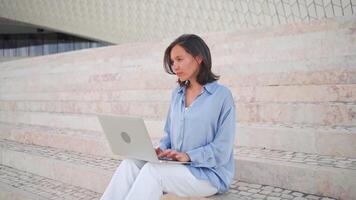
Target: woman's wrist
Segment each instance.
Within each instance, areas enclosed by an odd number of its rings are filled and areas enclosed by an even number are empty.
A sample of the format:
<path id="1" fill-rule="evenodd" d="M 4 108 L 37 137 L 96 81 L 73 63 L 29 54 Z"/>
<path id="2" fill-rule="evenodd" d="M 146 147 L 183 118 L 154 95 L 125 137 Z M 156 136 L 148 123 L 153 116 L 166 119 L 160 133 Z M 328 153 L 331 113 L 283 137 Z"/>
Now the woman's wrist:
<path id="1" fill-rule="evenodd" d="M 185 154 L 187 158 L 188 163 L 190 161 L 191 161 L 190 157 L 188 153 L 185 153 Z"/>

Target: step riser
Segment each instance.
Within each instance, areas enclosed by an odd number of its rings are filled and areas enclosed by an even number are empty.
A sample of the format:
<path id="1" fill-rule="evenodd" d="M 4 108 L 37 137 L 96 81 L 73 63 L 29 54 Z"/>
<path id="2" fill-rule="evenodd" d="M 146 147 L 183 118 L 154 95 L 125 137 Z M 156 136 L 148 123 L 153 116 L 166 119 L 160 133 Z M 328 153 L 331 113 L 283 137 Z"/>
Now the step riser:
<path id="1" fill-rule="evenodd" d="M 23 104 L 15 102 L 11 103 L 0 102 L 0 121 L 5 122 L 11 122 L 28 123 L 33 120 L 43 125 L 42 116 L 45 116 L 66 122 L 66 118 L 75 116 L 75 121 L 80 116 L 86 121 L 94 117 L 87 115 L 94 115 L 97 113 L 111 113 L 121 115 L 139 116 L 150 119 L 159 120 L 165 120 L 169 104 L 167 103 L 143 103 L 123 102 L 104 103 L 100 102 L 92 103 L 79 103 L 75 102 L 67 103 L 60 102 L 58 103 L 50 102 L 46 103 L 32 102 Z M 327 105 L 321 104 L 299 103 L 236 103 L 236 114 L 238 123 L 268 123 L 277 124 L 281 123 L 292 124 L 332 126 L 354 126 L 356 123 L 356 105 L 343 103 Z M 67 126 L 60 125 L 62 128 Z M 83 127 L 80 129 L 87 129 Z M 51 122 L 52 124 L 57 122 Z"/>
<path id="2" fill-rule="evenodd" d="M 114 90 L 118 91 L 123 90 L 135 90 L 154 89 L 163 90 L 161 89 L 171 90 L 177 86 L 175 77 L 162 73 L 164 72 L 155 73 L 151 73 L 144 76 L 139 74 L 133 75 L 128 74 L 121 78 L 116 79 L 115 76 L 122 76 L 124 75 L 111 74 L 106 76 L 113 77 L 108 79 L 90 79 L 90 77 L 79 76 L 75 75 L 71 76 L 53 77 L 49 76 L 43 77 L 38 77 L 36 82 L 31 79 L 25 78 L 21 80 L 2 80 L 0 86 L 0 91 L 2 94 L 11 93 L 35 93 L 46 92 L 50 93 L 59 92 L 70 92 L 77 91 L 81 92 L 106 91 Z M 325 85 L 356 84 L 356 70 L 333 69 L 335 70 L 329 70 L 309 72 L 268 73 L 264 74 L 246 75 L 231 73 L 221 74 L 221 83 L 232 88 L 244 86 L 268 86 L 299 85 Z M 162 77 L 158 79 L 157 77 Z"/>
<path id="3" fill-rule="evenodd" d="M 301 165 L 283 165 L 283 163 L 270 161 L 261 162 L 261 160 L 256 162 L 251 159 L 239 158 L 236 162 L 236 171 L 235 178 L 244 181 L 254 182 L 260 184 L 272 185 L 278 187 L 287 188 L 293 190 L 322 195 L 329 196 L 340 199 L 356 199 L 356 190 L 355 192 L 356 184 L 356 173 L 348 170 L 338 169 L 332 168 L 328 169 L 315 166 L 306 168 Z"/>
<path id="4" fill-rule="evenodd" d="M 352 103 L 356 102 L 356 96 L 352 94 L 356 93 L 356 88 L 354 84 L 347 85 L 306 85 L 276 86 L 238 86 L 230 88 L 236 102 L 288 102 L 307 102 L 311 103 L 328 102 L 348 102 Z M 171 89 L 162 89 L 160 90 L 136 90 L 102 91 L 87 91 L 65 92 L 39 93 L 4 93 L 0 94 L 0 101 L 24 101 L 22 102 L 31 101 L 73 101 L 85 103 L 87 101 L 129 101 L 146 103 L 153 102 L 169 102 L 171 97 Z M 4 108 L 1 105 L 0 108 Z"/>
<path id="5" fill-rule="evenodd" d="M 324 85 L 347 84 L 356 84 L 356 74 L 355 70 L 337 69 L 335 70 L 329 70 L 309 72 L 298 71 L 294 72 L 286 73 L 272 74 L 267 73 L 263 75 L 248 75 L 246 76 L 232 73 L 228 74 L 221 74 L 223 78 L 221 79 L 221 83 L 226 85 L 232 88 L 238 86 L 267 86 L 300 85 Z"/>
<path id="6" fill-rule="evenodd" d="M 323 155 L 346 156 L 351 157 L 355 157 L 356 153 L 356 132 L 340 131 L 336 130 L 332 131 L 314 129 L 310 128 L 283 128 L 253 127 L 238 127 L 236 132 L 235 145 L 239 146 L 258 147 L 264 147 L 270 149 L 275 149 L 296 152 L 302 152 Z"/>
<path id="7" fill-rule="evenodd" d="M 67 114 L 63 114 L 57 113 L 59 114 L 49 113 L 27 113 L 23 112 L 21 113 L 9 112 L 5 113 L 0 111 L 0 122 L 9 123 L 18 123 L 31 125 L 48 126 L 54 128 L 67 128 L 76 130 L 97 131 L 103 132 L 96 115 L 85 115 Z M 151 124 L 155 124 L 155 121 L 144 117 L 149 133 Z M 163 126 L 160 127 L 162 130 Z"/>
<path id="8" fill-rule="evenodd" d="M 342 33 L 338 34 L 332 33 L 319 33 L 314 35 L 293 36 L 264 40 L 249 41 L 247 42 L 241 41 L 235 44 L 230 44 L 223 46 L 218 46 L 221 48 L 217 48 L 211 53 L 217 58 L 213 62 L 219 63 L 254 62 L 258 61 L 262 62 L 279 60 L 280 61 L 305 59 L 334 56 L 347 55 L 352 55 L 356 50 L 356 33 Z M 225 56 L 230 55 L 228 59 L 222 59 L 221 56 Z"/>
<path id="9" fill-rule="evenodd" d="M 12 140 L 28 144 L 33 144 L 42 146 L 46 146 L 78 152 L 95 155 L 108 156 L 112 156 L 112 153 L 106 139 L 102 137 L 99 139 L 88 138 L 83 136 L 77 136 L 65 135 L 53 134 L 37 132 L 32 132 L 26 131 L 25 133 L 21 132 L 12 133 L 11 136 L 7 137 L 6 139 Z"/>
<path id="10" fill-rule="evenodd" d="M 97 59 L 87 63 L 61 63 L 61 60 L 52 64 L 45 61 L 41 62 L 39 66 L 33 65 L 28 65 L 20 67 L 20 63 L 16 65 L 12 66 L 13 63 L 8 63 L 4 66 L 0 63 L 1 72 L 0 77 L 10 80 L 21 81 L 28 79 L 28 74 L 32 74 L 31 81 L 33 81 L 35 75 L 37 80 L 47 76 L 56 77 L 65 76 L 70 77 L 74 75 L 79 76 L 92 78 L 93 80 L 104 79 L 108 79 L 113 76 L 118 77 L 117 73 L 126 75 L 135 74 L 140 74 L 161 73 L 165 74 L 162 65 L 162 59 L 157 59 L 157 63 L 150 60 L 146 60 L 141 63 L 131 63 L 127 64 L 123 63 L 116 63 L 112 61 Z M 222 60 L 225 62 L 219 62 L 213 61 L 213 71 L 222 74 L 228 75 L 232 71 L 243 75 L 250 74 L 254 75 L 264 73 L 275 73 L 286 72 L 303 71 L 307 72 L 329 70 L 335 68 L 339 68 L 352 69 L 356 67 L 356 58 L 355 54 L 349 55 L 315 58 L 304 60 L 296 59 L 288 61 L 255 61 L 251 62 L 238 60 L 238 55 L 222 55 L 217 58 Z M 96 66 L 102 66 L 99 68 Z"/>
<path id="11" fill-rule="evenodd" d="M 237 74 L 244 75 L 254 75 L 270 73 L 277 73 L 300 72 L 313 72 L 318 71 L 331 70 L 336 68 L 341 69 L 354 69 L 356 66 L 356 55 L 345 56 L 341 56 L 323 57 L 310 59 L 294 60 L 286 61 L 254 62 L 243 62 L 238 59 L 237 61 L 238 57 L 234 56 L 234 60 L 230 60 L 232 56 L 223 55 L 218 58 L 226 61 L 225 62 L 219 63 L 214 61 L 212 70 L 219 74 L 223 74 L 227 75 L 234 71 L 236 75 Z"/>
<path id="12" fill-rule="evenodd" d="M 46 92 L 69 91 L 81 91 L 110 90 L 137 89 L 173 89 L 176 85 L 176 78 L 162 72 L 152 72 L 149 74 L 132 74 L 116 73 L 103 75 L 109 78 L 101 78 L 102 75 L 94 75 L 90 77 L 78 74 L 55 76 L 38 77 L 36 82 L 30 79 L 25 78 L 21 81 L 15 80 L 1 81 L 0 90 L 1 93 L 26 92 Z M 161 77 L 158 80 L 157 77 Z"/>
<path id="13" fill-rule="evenodd" d="M 122 115 L 144 116 L 145 118 L 160 119 L 165 119 L 166 114 L 167 115 L 169 104 L 168 102 L 158 103 L 151 103 L 137 102 L 137 103 L 126 101 L 128 102 L 114 102 L 110 103 L 100 102 L 91 103 L 81 102 L 71 102 L 67 103 L 63 102 L 47 102 L 43 103 L 39 102 L 28 102 L 22 103 L 12 102 L 0 102 L 0 113 L 11 112 L 15 113 L 19 112 L 34 113 L 38 112 L 51 113 L 83 114 L 108 113 L 116 113 Z"/>
<path id="14" fill-rule="evenodd" d="M 231 89 L 234 96 L 235 101 L 247 102 L 251 102 L 255 101 L 260 102 L 306 102 L 312 103 L 323 102 L 356 102 L 356 97 L 352 94 L 356 92 L 355 85 L 311 85 L 309 86 L 267 86 L 263 87 L 259 86 L 253 87 L 235 87 Z"/>
<path id="15" fill-rule="evenodd" d="M 100 131 L 102 130 L 98 120 L 96 116 L 72 115 L 66 114 L 42 113 L 24 113 L 26 112 L 21 113 L 9 112 L 5 113 L 0 111 L 0 121 L 7 123 L 18 123 L 34 125 L 47 126 L 54 128 L 66 128 L 83 130 L 94 131 Z"/>
<path id="16" fill-rule="evenodd" d="M 331 126 L 335 125 L 348 126 L 354 126 L 356 123 L 356 119 L 355 115 L 356 111 L 356 105 L 330 105 L 308 104 L 292 104 L 257 104 L 250 103 L 252 104 L 240 104 L 236 105 L 237 109 L 237 121 L 243 123 L 274 123 L 300 124 L 315 125 L 324 125 Z"/>

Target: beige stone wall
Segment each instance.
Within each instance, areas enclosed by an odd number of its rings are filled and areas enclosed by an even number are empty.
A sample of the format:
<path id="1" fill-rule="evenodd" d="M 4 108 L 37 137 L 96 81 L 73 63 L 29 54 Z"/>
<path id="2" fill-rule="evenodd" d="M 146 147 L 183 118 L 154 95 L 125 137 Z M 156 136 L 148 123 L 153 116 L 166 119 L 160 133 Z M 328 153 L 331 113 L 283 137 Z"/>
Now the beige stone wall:
<path id="1" fill-rule="evenodd" d="M 315 20 L 341 16 L 352 16 L 356 11 L 356 2 L 352 0 L 307 0 L 303 1 L 293 0 L 218 0 L 144 0 L 107 0 L 103 1 L 93 0 L 78 1 L 64 0 L 57 1 L 53 0 L 0 0 L 0 17 L 36 25 L 62 32 L 114 43 L 160 40 L 167 37 L 175 37 L 183 33 L 201 33 L 223 31 L 233 31 L 252 28 L 276 26 L 293 23 L 309 23 Z"/>

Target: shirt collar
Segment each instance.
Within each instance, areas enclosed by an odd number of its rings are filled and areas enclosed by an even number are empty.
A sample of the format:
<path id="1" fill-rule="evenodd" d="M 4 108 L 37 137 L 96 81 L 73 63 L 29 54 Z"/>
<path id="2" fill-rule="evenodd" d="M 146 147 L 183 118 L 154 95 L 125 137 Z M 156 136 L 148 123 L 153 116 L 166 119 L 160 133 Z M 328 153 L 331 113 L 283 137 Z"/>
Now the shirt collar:
<path id="1" fill-rule="evenodd" d="M 183 93 L 185 87 L 184 86 L 180 86 L 178 90 L 178 93 Z"/>
<path id="2" fill-rule="evenodd" d="M 215 81 L 208 83 L 203 86 L 204 89 L 210 94 L 212 94 L 216 91 L 217 87 L 217 82 Z"/>
<path id="3" fill-rule="evenodd" d="M 207 91 L 210 94 L 214 93 L 217 87 L 217 82 L 215 81 L 208 83 L 203 86 L 203 89 Z M 178 93 L 183 93 L 185 90 L 185 86 L 181 86 L 180 88 L 179 86 Z"/>

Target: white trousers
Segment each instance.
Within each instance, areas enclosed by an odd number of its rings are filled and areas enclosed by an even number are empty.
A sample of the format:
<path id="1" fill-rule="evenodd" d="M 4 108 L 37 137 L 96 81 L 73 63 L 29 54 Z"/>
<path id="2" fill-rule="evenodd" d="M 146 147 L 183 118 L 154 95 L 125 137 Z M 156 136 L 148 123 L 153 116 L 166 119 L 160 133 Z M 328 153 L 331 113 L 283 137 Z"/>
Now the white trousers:
<path id="1" fill-rule="evenodd" d="M 200 180 L 194 177 L 186 166 L 179 164 L 157 164 L 131 159 L 126 159 L 119 165 L 112 178 L 101 199 L 102 200 L 159 200 L 164 193 L 174 194 L 181 197 L 205 197 L 213 195 L 217 193 L 217 189 L 208 182 L 210 181 Z"/>

